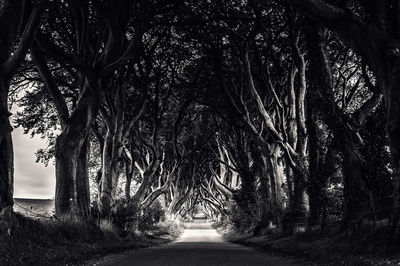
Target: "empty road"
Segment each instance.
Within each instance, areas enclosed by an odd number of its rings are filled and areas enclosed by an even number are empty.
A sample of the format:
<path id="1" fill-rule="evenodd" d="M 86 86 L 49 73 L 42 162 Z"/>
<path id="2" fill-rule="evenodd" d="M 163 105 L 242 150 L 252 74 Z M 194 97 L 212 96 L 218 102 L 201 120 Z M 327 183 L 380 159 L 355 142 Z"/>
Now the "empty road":
<path id="1" fill-rule="evenodd" d="M 171 244 L 160 247 L 145 249 L 141 250 L 131 255 L 127 255 L 116 258 L 113 262 L 106 263 L 108 265 L 159 266 L 196 266 L 200 265 L 204 266 L 217 265 L 249 266 L 256 265 L 265 266 L 269 265 L 274 266 L 287 266 L 296 264 L 283 258 L 273 257 L 267 254 L 261 253 L 246 247 L 230 243 L 224 242 L 220 235 L 212 228 L 210 223 L 198 221 L 185 224 L 185 231 L 179 239 Z"/>

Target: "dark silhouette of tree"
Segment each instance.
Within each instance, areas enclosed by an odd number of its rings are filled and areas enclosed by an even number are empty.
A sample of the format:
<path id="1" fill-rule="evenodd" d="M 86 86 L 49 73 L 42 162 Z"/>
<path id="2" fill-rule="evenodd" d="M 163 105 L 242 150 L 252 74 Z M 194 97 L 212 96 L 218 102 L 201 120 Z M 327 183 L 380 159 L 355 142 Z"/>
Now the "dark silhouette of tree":
<path id="1" fill-rule="evenodd" d="M 0 10 L 0 33 L 1 31 L 0 51 L 0 144 L 0 209 L 7 207 L 12 209 L 13 203 L 14 166 L 13 161 L 13 147 L 11 134 L 12 128 L 9 121 L 10 111 L 9 113 L 8 99 L 11 79 L 23 60 L 28 50 L 40 22 L 40 20 L 46 1 L 39 1 L 35 2 L 20 0 L 22 1 L 1 1 Z"/>

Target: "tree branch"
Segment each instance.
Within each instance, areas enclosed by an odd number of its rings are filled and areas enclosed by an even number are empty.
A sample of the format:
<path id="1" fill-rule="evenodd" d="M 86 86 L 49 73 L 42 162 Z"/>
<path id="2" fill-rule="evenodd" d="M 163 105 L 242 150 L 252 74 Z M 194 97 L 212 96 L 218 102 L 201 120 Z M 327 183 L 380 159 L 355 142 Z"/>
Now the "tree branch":
<path id="1" fill-rule="evenodd" d="M 40 75 L 55 106 L 57 111 L 57 115 L 62 128 L 65 128 L 67 121 L 69 117 L 69 113 L 67 105 L 63 96 L 60 91 L 46 62 L 43 56 L 39 50 L 36 42 L 33 42 L 31 49 L 32 58 L 36 65 L 38 69 Z"/>
<path id="2" fill-rule="evenodd" d="M 19 45 L 14 53 L 12 57 L 11 57 L 4 63 L 4 67 L 9 74 L 15 71 L 18 66 L 20 65 L 26 54 L 30 46 L 40 22 L 41 18 L 41 13 L 42 15 L 47 0 L 40 0 L 34 7 L 28 21 L 22 34 L 21 40 Z"/>

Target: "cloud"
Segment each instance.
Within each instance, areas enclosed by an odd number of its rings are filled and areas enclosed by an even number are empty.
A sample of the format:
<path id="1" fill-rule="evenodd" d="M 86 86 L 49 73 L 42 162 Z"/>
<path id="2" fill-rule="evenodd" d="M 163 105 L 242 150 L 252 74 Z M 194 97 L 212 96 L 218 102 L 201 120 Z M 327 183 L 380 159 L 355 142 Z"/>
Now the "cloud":
<path id="1" fill-rule="evenodd" d="M 47 168 L 41 163 L 36 163 L 36 158 L 35 153 L 39 148 L 43 148 L 46 146 L 46 142 L 39 137 L 30 138 L 30 135 L 24 135 L 21 127 L 13 130 L 14 156 L 14 197 L 19 198 L 53 198 L 55 189 L 55 171 L 54 166 L 50 163 Z"/>

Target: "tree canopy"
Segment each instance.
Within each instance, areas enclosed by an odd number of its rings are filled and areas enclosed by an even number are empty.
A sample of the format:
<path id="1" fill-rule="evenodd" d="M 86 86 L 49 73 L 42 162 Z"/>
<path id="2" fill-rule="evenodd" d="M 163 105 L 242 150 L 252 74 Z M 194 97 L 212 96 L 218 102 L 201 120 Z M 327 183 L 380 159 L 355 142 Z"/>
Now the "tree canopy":
<path id="1" fill-rule="evenodd" d="M 46 163 L 54 157 L 56 172 L 55 214 L 59 216 L 69 213 L 84 217 L 112 217 L 116 222 L 124 210 L 132 217 L 139 217 L 157 203 L 170 216 L 190 217 L 201 211 L 211 219 L 228 219 L 238 229 L 258 233 L 274 224 L 288 234 L 304 229 L 323 231 L 338 224 L 352 234 L 361 232 L 366 225 L 384 221 L 389 231 L 397 235 L 399 228 L 400 194 L 400 59 L 398 5 L 389 1 L 274 0 L 223 1 L 157 0 L 146 1 L 110 0 L 19 1 L 0 0 L 0 161 L 0 210 L 12 206 L 13 163 L 9 103 L 17 104 L 23 110 L 10 117 L 28 133 L 48 138 L 49 147 L 37 152 L 38 161 Z M 125 219 L 126 228 L 135 229 L 137 219 Z"/>

